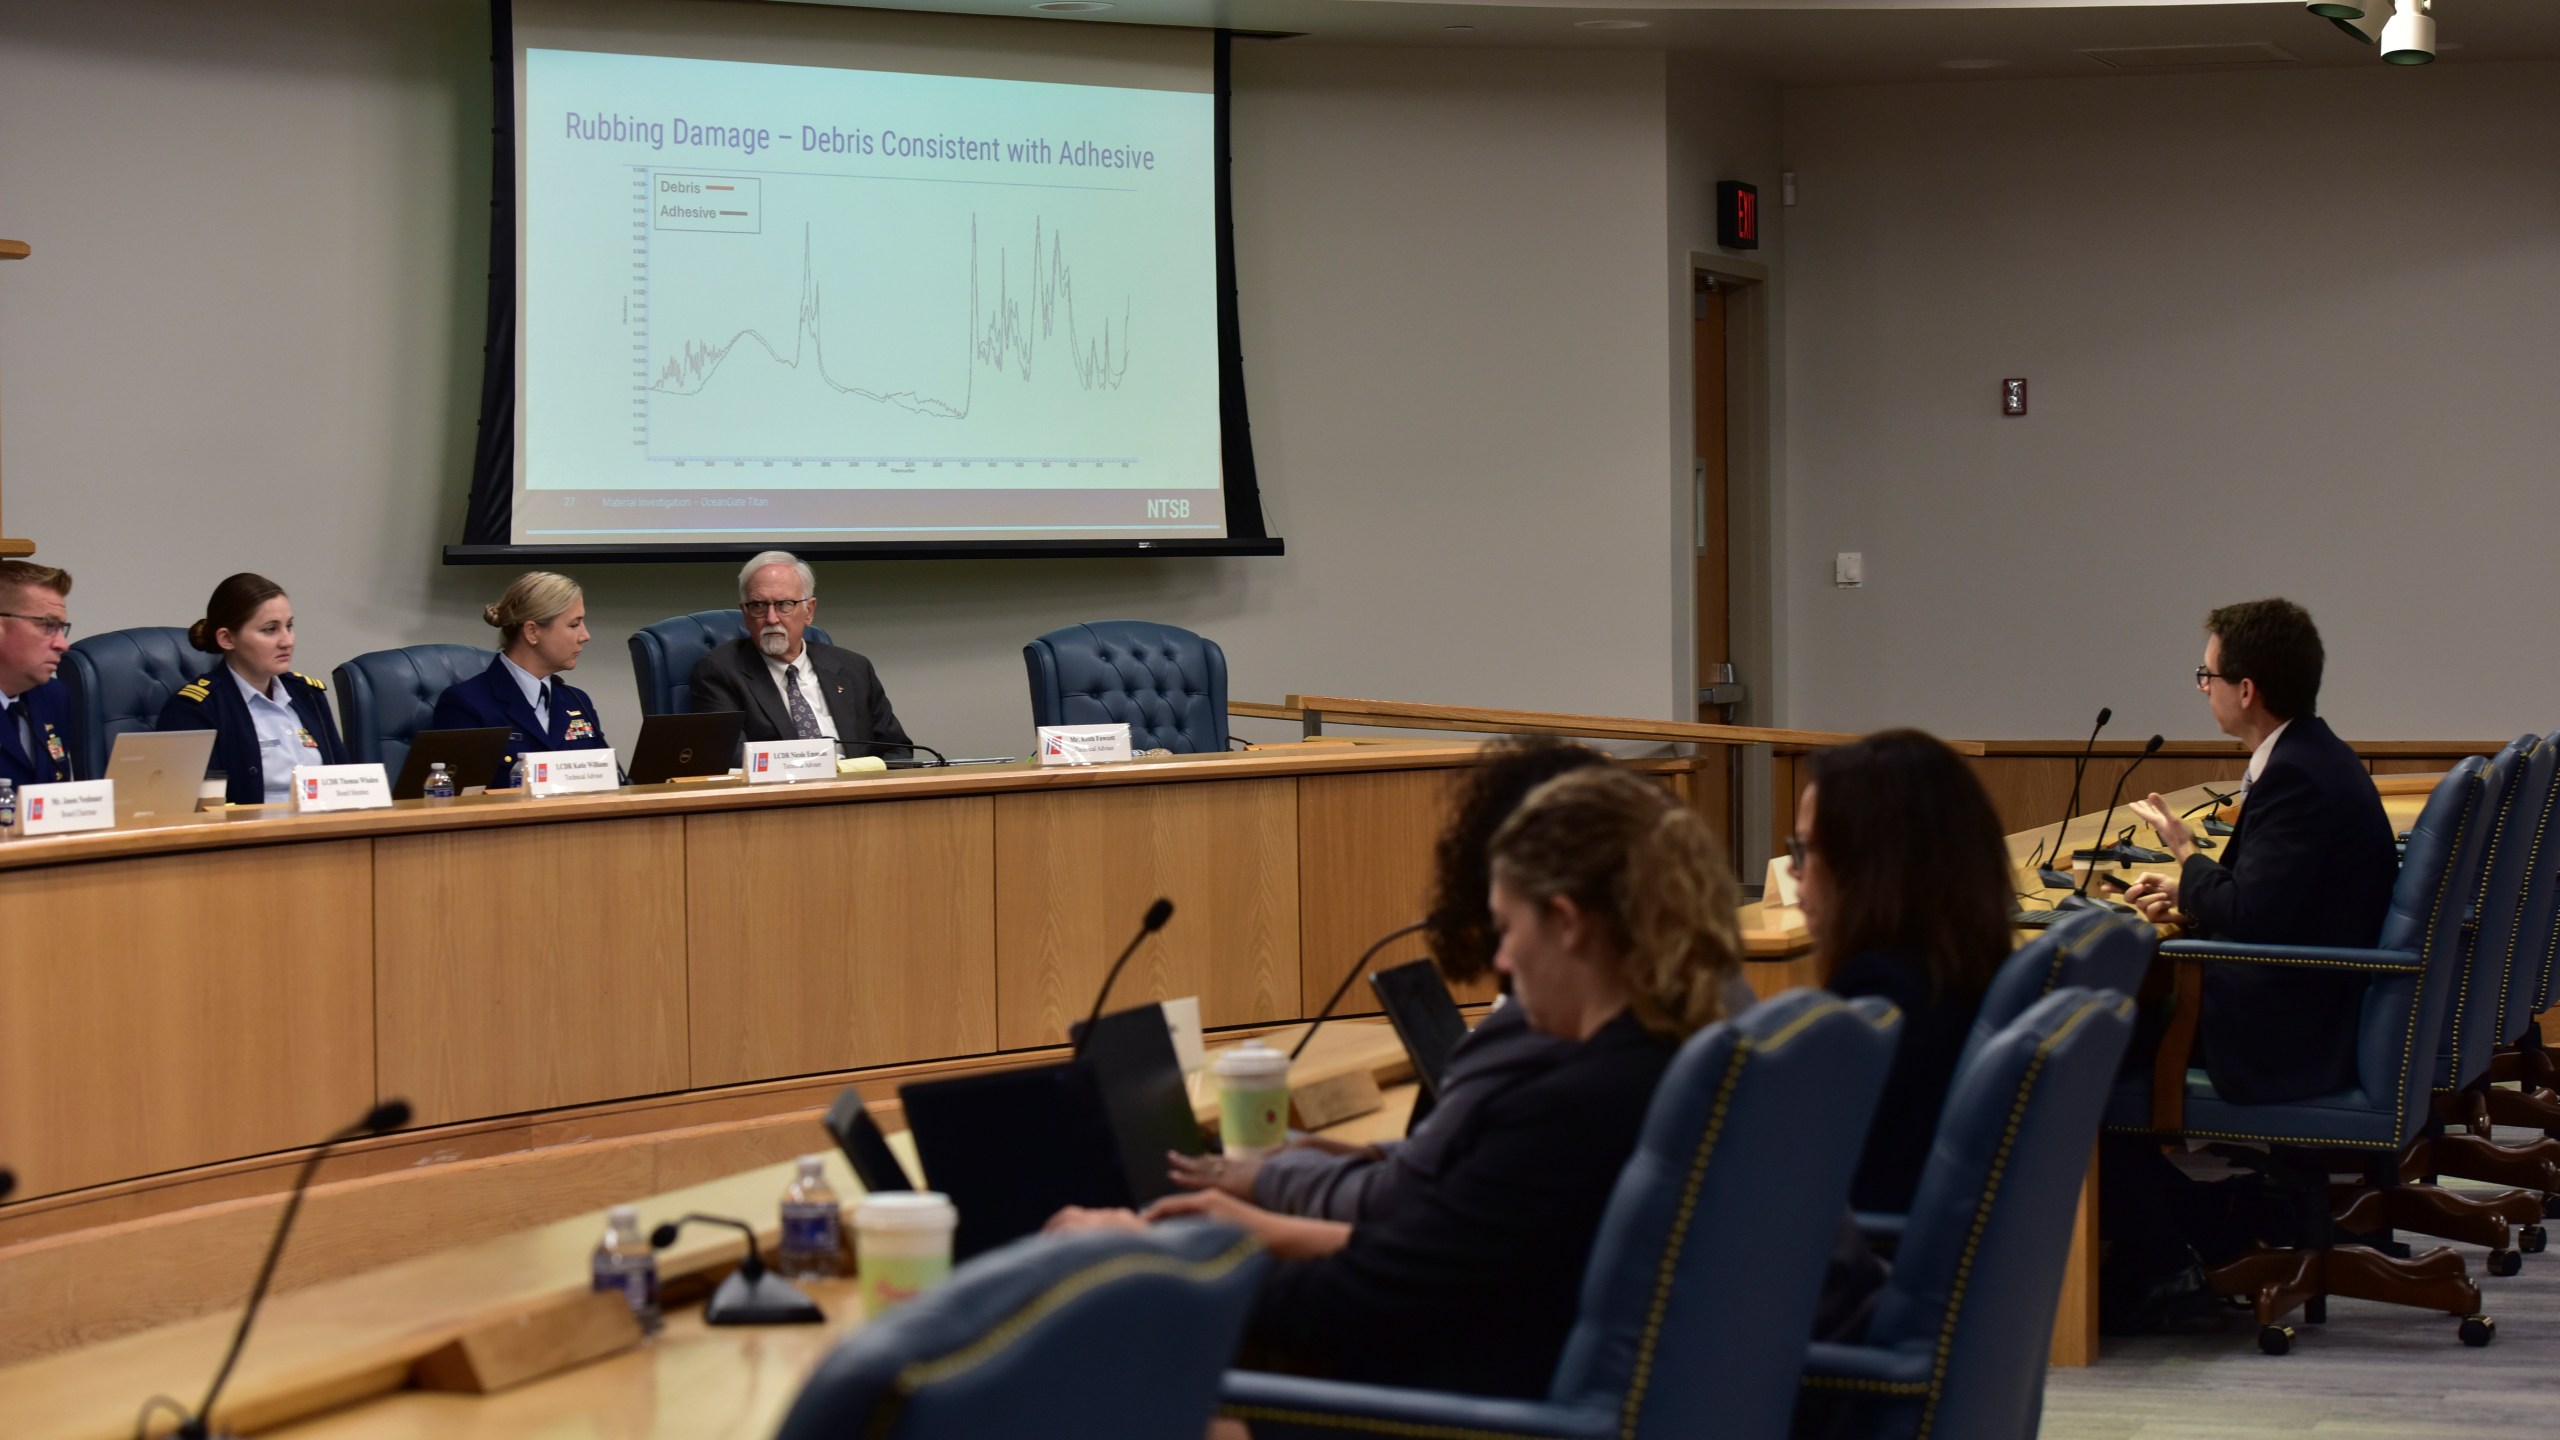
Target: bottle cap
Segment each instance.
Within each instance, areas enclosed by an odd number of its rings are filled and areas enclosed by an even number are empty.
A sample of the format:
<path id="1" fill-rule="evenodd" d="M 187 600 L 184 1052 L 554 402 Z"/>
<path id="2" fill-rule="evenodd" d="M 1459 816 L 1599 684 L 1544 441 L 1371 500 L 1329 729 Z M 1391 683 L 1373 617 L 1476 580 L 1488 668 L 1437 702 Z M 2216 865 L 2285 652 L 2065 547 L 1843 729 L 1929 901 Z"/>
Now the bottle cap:
<path id="1" fill-rule="evenodd" d="M 638 1210 L 636 1205 L 625 1204 L 612 1206 L 608 1212 L 608 1219 L 610 1224 L 617 1227 L 630 1226 L 636 1227 L 638 1223 Z"/>
<path id="2" fill-rule="evenodd" d="M 824 1161 L 824 1155 L 813 1154 L 799 1157 L 797 1163 L 799 1177 L 805 1181 L 814 1181 L 821 1180 Z"/>

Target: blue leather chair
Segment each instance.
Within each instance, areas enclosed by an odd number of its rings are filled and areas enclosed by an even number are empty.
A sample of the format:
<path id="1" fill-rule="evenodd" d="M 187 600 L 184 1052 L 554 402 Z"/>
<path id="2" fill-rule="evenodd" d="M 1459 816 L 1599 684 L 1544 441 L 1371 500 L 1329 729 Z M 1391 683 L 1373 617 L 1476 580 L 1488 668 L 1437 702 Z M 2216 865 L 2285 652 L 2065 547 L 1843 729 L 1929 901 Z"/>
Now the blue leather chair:
<path id="1" fill-rule="evenodd" d="M 737 608 L 701 611 L 656 622 L 631 635 L 629 642 L 643 715 L 689 713 L 689 679 L 694 668 L 713 648 L 746 635 L 744 620 Z M 829 645 L 834 644 L 827 631 L 811 624 L 805 631 L 806 641 Z"/>
<path id="2" fill-rule="evenodd" d="M 194 649 L 184 627 L 143 627 L 89 636 L 72 644 L 59 670 L 67 689 L 73 737 L 71 758 L 74 775 L 87 779 L 102 778 L 115 735 L 150 730 L 171 695 L 191 680 L 223 664 L 221 656 Z"/>
<path id="3" fill-rule="evenodd" d="M 2491 912 L 2483 930 L 2483 947 L 2508 954 L 2511 982 L 2502 1003 L 2501 1034 L 2512 1039 L 2510 1048 L 2492 1060 L 2490 1080 L 2520 1082 L 2521 1089 L 2492 1088 L 2486 1092 L 2490 1116 L 2495 1123 L 2543 1130 L 2547 1135 L 2560 1138 L 2560 1105 L 2532 1093 L 2560 1083 L 2560 1058 L 2548 1049 L 2537 1018 L 2560 1001 L 2560 867 L 2534 862 L 2560 851 L 2560 832 L 2553 829 L 2554 816 L 2560 813 L 2560 781 L 2551 781 L 2538 811 L 2519 812 L 2517 840 L 2501 848 L 2497 864 L 2508 879 L 2492 878 L 2493 893 L 2512 893 L 2511 908 Z M 2560 730 L 2544 738 L 2529 766 L 2527 785 L 2533 784 L 2531 769 L 2560 764 Z"/>
<path id="4" fill-rule="evenodd" d="M 2217 1095 L 2206 1072 L 2186 1067 L 2196 1007 L 2187 1001 L 2148 1074 L 2119 1085 L 2107 1111 L 2109 1129 L 2271 1147 L 2264 1164 L 2293 1181 L 2310 1222 L 2303 1246 L 2246 1255 L 2210 1276 L 2218 1293 L 2249 1298 L 2260 1324 L 2260 1348 L 2277 1355 L 2289 1350 L 2295 1333 L 2283 1320 L 2298 1308 L 2312 1324 L 2325 1321 L 2327 1296 L 2345 1295 L 2465 1316 L 2458 1333 L 2467 1344 L 2487 1344 L 2493 1333 L 2460 1256 L 2446 1246 L 2404 1261 L 2349 1242 L 2328 1223 L 2328 1174 L 2342 1169 L 2365 1168 L 2379 1190 L 2396 1183 L 2399 1158 L 2425 1127 L 2460 956 L 2469 943 L 2463 897 L 2476 894 L 2491 813 L 2481 804 L 2484 761 L 2472 756 L 2455 768 L 2433 791 L 2412 831 L 2381 934 L 2372 950 L 2191 941 L 2164 942 L 2159 955 L 2190 970 L 2179 979 L 2183 996 L 2198 994 L 2202 964 L 2310 965 L 2358 970 L 2372 976 L 2360 1014 L 2356 1082 L 2335 1093 L 2282 1104 L 2240 1105 Z"/>
<path id="5" fill-rule="evenodd" d="M 1974 1440 L 2031 1440 L 2039 1425 L 2050 1336 L 2086 1165 L 2109 1089 L 2133 1027 L 2135 1007 L 2123 994 L 2074 987 L 2046 996 L 1982 1046 L 1956 1076 L 1902 1243 L 1861 1345 L 1810 1345 L 1802 1375 L 1809 1402 L 1826 1410 L 1827 1434 L 1884 1437 L 1946 1436 Z"/>
<path id="6" fill-rule="evenodd" d="M 1178 753 L 1225 751 L 1229 743 L 1227 669 L 1222 649 L 1213 641 L 1179 627 L 1138 620 L 1103 620 L 1052 630 L 1025 646 L 1034 726 L 1130 724 L 1133 750 L 1161 748 Z"/>
<path id="7" fill-rule="evenodd" d="M 435 704 L 448 686 L 484 672 L 497 656 L 495 650 L 454 644 L 427 644 L 366 653 L 345 662 L 333 671 L 341 729 L 352 763 L 381 762 L 395 781 L 416 735 L 429 727 Z"/>
<path id="8" fill-rule="evenodd" d="M 1267 1259 L 1254 1240 L 1230 1226 L 1189 1221 L 1164 1225 L 1142 1234 L 1100 1232 L 1027 1238 L 972 1260 L 940 1288 L 855 1331 L 818 1366 L 782 1423 L 777 1440 L 973 1440 L 988 1436 L 1040 1436 L 1063 1440 L 1200 1440 L 1213 1413 L 1219 1374 L 1237 1346 Z"/>
<path id="9" fill-rule="evenodd" d="M 1988 987 L 1956 1067 L 1960 1074 L 1981 1049 L 2044 997 L 2066 987 L 2112 992 L 2131 997 L 2137 995 L 2158 943 L 2153 926 L 2113 910 L 2095 909 L 2075 912 L 2036 935 L 2004 961 Z M 1857 1227 L 1882 1250 L 1897 1245 L 1907 1217 L 1888 1213 L 1858 1211 Z"/>
<path id="10" fill-rule="evenodd" d="M 1795 1399 L 1794 1382 L 1851 1176 L 1891 1055 L 1900 1013 L 1878 999 L 1849 1002 L 1811 990 L 1791 992 L 1690 1037 L 1653 1098 L 1639 1146 L 1617 1181 L 1586 1270 L 1578 1317 L 1544 1401 L 1500 1399 L 1237 1371 L 1227 1377 L 1220 1413 L 1249 1421 L 1256 1440 L 1305 1435 L 1522 1436 L 1663 1440 L 1711 1435 L 1728 1440 L 1772 1440 L 1785 1435 Z"/>

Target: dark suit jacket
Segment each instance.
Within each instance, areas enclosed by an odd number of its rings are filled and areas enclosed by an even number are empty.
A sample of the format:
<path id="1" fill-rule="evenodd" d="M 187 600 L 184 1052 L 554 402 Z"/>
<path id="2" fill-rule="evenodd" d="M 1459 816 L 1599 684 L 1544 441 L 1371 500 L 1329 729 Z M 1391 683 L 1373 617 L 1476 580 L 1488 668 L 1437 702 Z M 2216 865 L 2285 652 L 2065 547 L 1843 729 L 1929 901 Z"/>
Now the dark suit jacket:
<path id="1" fill-rule="evenodd" d="M 155 722 L 155 730 L 212 729 L 218 734 L 209 765 L 227 775 L 227 799 L 233 804 L 259 804 L 265 801 L 265 781 L 256 727 L 232 672 L 226 665 L 197 678 L 172 695 Z M 295 712 L 319 748 L 319 764 L 349 764 L 348 754 L 330 713 L 323 683 L 295 671 L 280 678 Z"/>
<path id="2" fill-rule="evenodd" d="M 607 747 L 598 711 L 591 698 L 556 675 L 552 677 L 551 723 L 547 729 L 538 723 L 536 714 L 502 661 L 495 660 L 479 675 L 453 684 L 438 699 L 429 725 L 433 730 L 507 727 L 517 736 L 488 785 L 498 789 L 511 784 L 517 746 L 539 750 L 571 750 Z"/>
<path id="3" fill-rule="evenodd" d="M 2297 717 L 2276 743 L 2217 859 L 2198 852 L 2181 868 L 2178 903 L 2205 938 L 2250 943 L 2369 948 L 2378 940 L 2398 868 L 2393 831 L 2366 765 L 2318 716 Z M 2220 1095 L 2239 1103 L 2275 1103 L 2329 1093 L 2351 1083 L 2365 977 L 2271 966 L 2206 964 L 2200 1037 L 2206 1069 Z"/>
<path id="4" fill-rule="evenodd" d="M 1622 1014 L 1586 1041 L 1478 1103 L 1445 1138 L 1443 1163 L 1380 1218 L 1357 1223 L 1345 1248 L 1322 1259 L 1275 1264 L 1265 1278 L 1251 1324 L 1252 1340 L 1341 1378 L 1500 1396 L 1543 1397 L 1578 1312 L 1582 1277 L 1609 1197 L 1639 1137 L 1653 1093 L 1677 1047 Z"/>
<path id="5" fill-rule="evenodd" d="M 745 716 L 743 738 L 753 742 L 796 738 L 785 703 L 763 656 L 750 638 L 743 637 L 712 649 L 695 667 L 690 678 L 692 712 L 738 711 Z M 909 742 L 867 657 L 841 648 L 805 641 L 803 658 L 813 668 L 841 741 L 878 742 L 873 746 L 847 746 L 846 755 L 883 754 L 886 759 L 900 755 Z"/>
<path id="6" fill-rule="evenodd" d="M 14 706 L 0 722 L 0 776 L 19 786 L 65 782 L 74 778 L 68 757 L 69 729 L 67 689 L 58 677 L 29 690 L 17 703 L 26 709 L 35 746 L 32 756 L 21 749 L 17 740 Z"/>
<path id="7" fill-rule="evenodd" d="M 1891 1000 L 1904 1014 L 1893 1063 L 1868 1132 L 1849 1195 L 1853 1210 L 1907 1214 L 1933 1145 L 1935 1132 L 1958 1061 L 1980 1009 L 1982 994 L 1942 995 L 1934 991 L 1929 974 L 1918 960 L 1902 952 L 1864 952 L 1840 963 L 1827 988 L 1844 998 L 1876 996 Z"/>

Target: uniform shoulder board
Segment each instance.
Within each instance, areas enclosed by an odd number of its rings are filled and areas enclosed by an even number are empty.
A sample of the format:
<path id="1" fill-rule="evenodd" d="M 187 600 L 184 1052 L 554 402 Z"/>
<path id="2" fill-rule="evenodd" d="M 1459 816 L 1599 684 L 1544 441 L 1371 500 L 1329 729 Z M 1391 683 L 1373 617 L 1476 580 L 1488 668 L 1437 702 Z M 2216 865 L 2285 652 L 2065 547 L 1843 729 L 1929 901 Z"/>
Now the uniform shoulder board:
<path id="1" fill-rule="evenodd" d="M 299 680 L 314 690 L 326 693 L 326 685 L 318 679 L 300 672 L 292 672 L 295 679 Z"/>
<path id="2" fill-rule="evenodd" d="M 209 696 L 209 680 L 200 676 L 186 685 L 176 692 L 176 697 L 195 703 L 202 703 Z"/>

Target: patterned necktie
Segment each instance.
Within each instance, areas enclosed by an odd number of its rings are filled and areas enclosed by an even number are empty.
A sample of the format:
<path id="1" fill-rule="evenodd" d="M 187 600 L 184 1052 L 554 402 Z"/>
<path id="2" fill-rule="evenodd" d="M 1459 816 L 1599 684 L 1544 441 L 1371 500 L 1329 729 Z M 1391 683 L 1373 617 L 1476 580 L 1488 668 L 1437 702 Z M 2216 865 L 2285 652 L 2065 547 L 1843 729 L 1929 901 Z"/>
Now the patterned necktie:
<path id="1" fill-rule="evenodd" d="M 794 664 L 786 666 L 783 678 L 789 712 L 799 739 L 821 738 L 823 733 L 812 709 L 798 681 L 798 667 Z"/>

